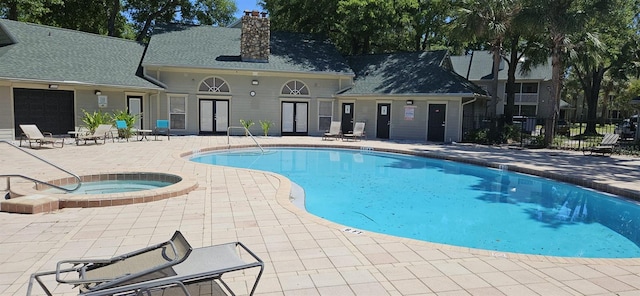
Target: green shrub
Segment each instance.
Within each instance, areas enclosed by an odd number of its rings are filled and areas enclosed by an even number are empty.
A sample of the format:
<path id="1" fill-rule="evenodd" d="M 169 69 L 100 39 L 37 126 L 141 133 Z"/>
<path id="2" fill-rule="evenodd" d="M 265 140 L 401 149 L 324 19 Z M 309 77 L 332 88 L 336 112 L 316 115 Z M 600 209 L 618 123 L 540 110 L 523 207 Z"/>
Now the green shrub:
<path id="1" fill-rule="evenodd" d="M 125 121 L 126 125 L 127 125 L 127 129 L 123 130 L 119 129 L 118 132 L 119 137 L 123 138 L 127 138 L 131 137 L 133 133 L 132 129 L 135 123 L 138 119 L 138 115 L 134 115 L 130 114 L 126 109 L 124 110 L 118 110 L 114 111 L 113 116 L 113 121 L 115 124 L 115 121 L 120 120 Z"/>
<path id="2" fill-rule="evenodd" d="M 82 121 L 92 134 L 98 126 L 102 124 L 113 124 L 113 119 L 109 113 L 103 113 L 101 110 L 90 113 L 83 109 L 82 111 L 83 113 Z"/>
<path id="3" fill-rule="evenodd" d="M 267 135 L 268 137 L 268 132 L 270 128 L 273 124 L 273 122 L 266 120 L 264 121 L 260 120 L 259 122 L 264 133 L 265 138 Z"/>
<path id="4" fill-rule="evenodd" d="M 245 129 L 245 136 L 248 136 L 248 131 L 250 127 L 254 125 L 254 122 L 252 120 L 248 120 L 240 119 L 240 121 L 242 125 Z"/>

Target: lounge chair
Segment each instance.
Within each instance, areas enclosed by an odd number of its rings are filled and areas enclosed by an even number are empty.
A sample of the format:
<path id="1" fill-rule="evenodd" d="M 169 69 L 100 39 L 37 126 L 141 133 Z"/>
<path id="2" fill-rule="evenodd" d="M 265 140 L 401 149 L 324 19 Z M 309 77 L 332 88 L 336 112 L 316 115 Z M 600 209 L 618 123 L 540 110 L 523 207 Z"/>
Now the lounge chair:
<path id="1" fill-rule="evenodd" d="M 177 289 L 181 291 L 180 295 L 190 295 L 187 286 L 204 282 L 218 280 L 231 295 L 235 295 L 228 285 L 221 279 L 225 273 L 260 267 L 254 283 L 250 295 L 254 293 L 264 268 L 264 263 L 252 252 L 239 242 L 229 243 L 193 249 L 180 232 L 176 231 L 172 238 L 168 241 L 113 258 L 101 260 L 66 260 L 58 262 L 55 271 L 38 272 L 31 275 L 26 295 L 31 295 L 34 282 L 37 282 L 47 295 L 51 295 L 50 291 L 42 277 L 55 275 L 57 285 L 66 284 L 79 287 L 79 295 L 149 295 L 155 291 L 169 289 Z M 73 278 L 72 273 L 77 273 L 78 279 Z"/>
<path id="2" fill-rule="evenodd" d="M 95 130 L 93 133 L 91 133 L 84 135 L 78 135 L 78 137 L 76 137 L 76 144 L 80 144 L 78 143 L 83 140 L 85 145 L 88 140 L 92 140 L 97 144 L 98 144 L 98 140 L 102 140 L 104 145 L 105 142 L 106 144 L 106 138 L 111 137 L 113 142 L 113 136 L 111 132 L 111 130 L 113 126 L 110 124 L 100 124 Z"/>
<path id="3" fill-rule="evenodd" d="M 332 123 L 331 121 L 330 129 L 324 133 L 323 138 L 321 139 L 325 140 L 333 138 L 341 138 L 342 135 L 341 130 L 341 122 L 339 122 L 333 121 Z"/>
<path id="4" fill-rule="evenodd" d="M 342 135 L 342 139 L 345 140 L 351 139 L 356 140 L 361 139 L 365 134 L 365 130 L 364 132 L 365 127 L 365 123 L 363 122 L 356 122 L 354 126 L 354 130 L 348 133 Z"/>
<path id="5" fill-rule="evenodd" d="M 154 128 L 153 133 L 155 136 L 155 140 L 157 140 L 157 136 L 160 135 L 165 135 L 169 138 L 167 139 L 170 140 L 170 129 L 169 120 L 157 120 L 155 130 Z"/>
<path id="6" fill-rule="evenodd" d="M 29 147 L 32 148 L 32 143 L 37 143 L 39 148 L 46 144 L 50 144 L 54 147 L 56 147 L 56 143 L 60 144 L 60 148 L 64 146 L 64 139 L 60 138 L 54 138 L 51 132 L 41 132 L 37 126 L 32 124 L 24 125 L 19 125 L 23 133 L 20 138 L 19 146 L 22 146 L 22 141 L 24 140 L 29 143 Z"/>
<path id="7" fill-rule="evenodd" d="M 583 155 L 593 155 L 594 153 L 601 154 L 604 156 L 608 154 L 611 155 L 614 149 L 617 144 L 619 138 L 619 134 L 605 134 L 601 142 L 598 146 L 590 147 L 586 147 L 583 151 Z"/>

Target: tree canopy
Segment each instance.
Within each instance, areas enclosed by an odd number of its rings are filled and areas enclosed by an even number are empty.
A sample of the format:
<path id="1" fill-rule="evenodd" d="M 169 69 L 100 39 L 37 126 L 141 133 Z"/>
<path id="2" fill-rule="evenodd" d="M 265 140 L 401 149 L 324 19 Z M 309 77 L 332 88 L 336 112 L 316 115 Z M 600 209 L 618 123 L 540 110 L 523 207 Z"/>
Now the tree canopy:
<path id="1" fill-rule="evenodd" d="M 72 1 L 58 0 L 5 0 L 0 3 L 0 17 L 20 21 L 49 25 L 99 34 L 134 39 L 142 41 L 147 38 L 153 26 L 169 23 L 201 24 L 210 25 L 225 25 L 231 23 L 235 19 L 233 15 L 237 9 L 234 0 L 76 0 Z"/>

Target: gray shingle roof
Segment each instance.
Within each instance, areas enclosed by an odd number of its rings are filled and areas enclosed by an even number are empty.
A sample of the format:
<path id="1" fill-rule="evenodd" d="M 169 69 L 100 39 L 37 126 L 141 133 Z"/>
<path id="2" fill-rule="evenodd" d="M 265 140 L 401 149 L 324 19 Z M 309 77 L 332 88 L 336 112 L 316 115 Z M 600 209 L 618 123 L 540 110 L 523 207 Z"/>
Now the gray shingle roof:
<path id="1" fill-rule="evenodd" d="M 97 85 L 153 89 L 160 88 L 150 82 L 136 75 L 139 63 L 145 48 L 136 42 L 77 31 L 0 19 L 0 35 L 12 36 L 15 42 L 11 44 L 0 46 L 0 78 L 64 83 Z"/>
<path id="2" fill-rule="evenodd" d="M 281 32 L 271 32 L 269 61 L 265 63 L 240 61 L 240 43 L 241 29 L 220 27 L 173 25 L 167 27 L 156 29 L 150 40 L 148 48 L 142 63 L 143 66 L 160 66 L 194 68 L 248 70 L 292 72 L 311 72 L 327 74 L 339 74 L 354 75 L 342 56 L 330 42 L 317 36 L 305 34 Z"/>
<path id="3" fill-rule="evenodd" d="M 342 94 L 428 94 L 432 95 L 443 94 L 480 94 L 484 93 L 481 88 L 443 67 L 446 63 L 447 51 L 432 51 L 430 52 L 420 52 L 385 54 L 354 56 L 348 57 L 349 63 L 356 73 L 355 86 Z"/>
<path id="4" fill-rule="evenodd" d="M 492 70 L 493 64 L 491 51 L 475 51 L 473 55 L 451 56 L 452 65 L 455 72 L 464 77 L 469 77 L 467 78 L 472 81 L 487 80 L 492 80 Z M 516 72 L 516 80 L 551 80 L 551 63 L 550 61 L 545 65 L 539 65 L 535 67 L 528 73 L 523 75 L 520 71 L 520 63 Z M 499 73 L 498 79 L 507 81 L 508 69 L 506 62 L 502 61 Z M 469 63 L 472 63 L 470 69 L 469 67 Z"/>

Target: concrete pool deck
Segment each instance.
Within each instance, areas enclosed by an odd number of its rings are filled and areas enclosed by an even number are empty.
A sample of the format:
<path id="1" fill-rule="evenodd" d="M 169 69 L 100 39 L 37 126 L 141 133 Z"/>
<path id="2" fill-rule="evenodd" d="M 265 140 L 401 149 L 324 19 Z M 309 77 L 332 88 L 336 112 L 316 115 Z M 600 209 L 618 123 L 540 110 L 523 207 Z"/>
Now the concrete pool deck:
<path id="1" fill-rule="evenodd" d="M 291 184 L 286 179 L 270 173 L 198 164 L 179 157 L 184 153 L 195 153 L 211 147 L 227 147 L 227 136 L 184 136 L 161 141 L 119 142 L 102 145 L 67 145 L 63 148 L 27 150 L 79 175 L 128 171 L 157 171 L 190 176 L 196 179 L 199 187 L 185 195 L 145 203 L 95 208 L 66 208 L 48 213 L 30 215 L 0 213 L 0 295 L 25 295 L 29 276 L 32 272 L 55 269 L 56 261 L 67 259 L 109 257 L 167 240 L 175 230 L 181 230 L 194 247 L 198 247 L 238 240 L 244 243 L 265 261 L 265 272 L 255 295 L 636 295 L 640 294 L 640 259 L 590 259 L 551 257 L 501 253 L 435 244 L 366 232 L 360 233 L 344 231 L 346 227 L 320 219 L 297 208 L 287 201 Z M 640 193 L 640 159 L 622 156 L 605 157 L 585 156 L 577 152 L 546 150 L 516 150 L 468 145 L 433 145 L 420 143 L 365 140 L 358 142 L 323 141 L 318 137 L 257 137 L 261 144 L 275 144 L 359 146 L 426 153 L 443 158 L 458 158 L 471 162 L 486 162 L 557 174 L 579 180 L 594 180 L 602 186 L 623 190 L 633 195 Z M 5 147 L 0 147 L 0 174 L 19 173 L 46 180 L 57 179 L 65 176 Z M 254 273 L 230 275 L 227 280 L 239 294 L 245 293 Z M 243 137 L 231 137 L 231 145 L 251 145 L 252 141 Z M 53 292 L 57 295 L 75 295 L 74 291 L 60 287 Z"/>

